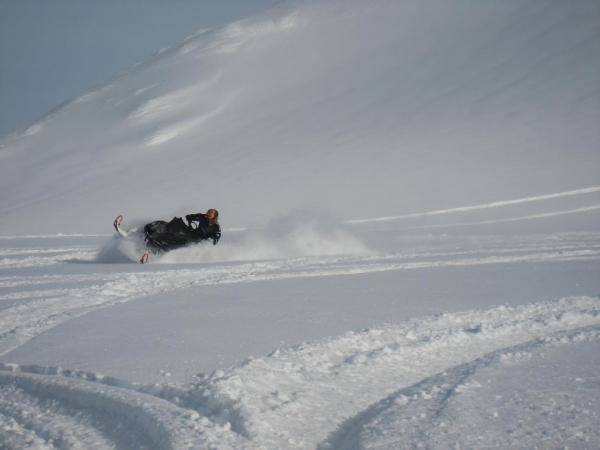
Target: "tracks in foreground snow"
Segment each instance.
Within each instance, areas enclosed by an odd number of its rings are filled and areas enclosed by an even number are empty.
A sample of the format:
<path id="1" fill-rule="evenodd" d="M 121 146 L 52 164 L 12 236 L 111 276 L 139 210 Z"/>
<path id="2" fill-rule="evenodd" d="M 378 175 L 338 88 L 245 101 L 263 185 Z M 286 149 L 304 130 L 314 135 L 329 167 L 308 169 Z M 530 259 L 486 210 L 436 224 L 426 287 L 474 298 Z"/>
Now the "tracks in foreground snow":
<path id="1" fill-rule="evenodd" d="M 225 372 L 218 371 L 183 388 L 161 385 L 143 386 L 96 374 L 44 367 L 4 365 L 0 366 L 0 412 L 3 416 L 2 436 L 7 446 L 16 448 L 27 442 L 103 447 L 131 446 L 131 438 L 138 447 L 165 448 L 313 448 L 317 446 L 347 448 L 346 444 L 367 446 L 373 437 L 368 433 L 379 419 L 403 424 L 406 433 L 404 443 L 417 442 L 420 435 L 434 427 L 447 399 L 474 374 L 504 358 L 545 347 L 600 339 L 600 301 L 589 296 L 515 307 L 501 307 L 483 311 L 470 311 L 407 321 L 398 325 L 358 332 L 278 351 Z"/>
<path id="2" fill-rule="evenodd" d="M 600 342 L 600 325 L 592 326 L 557 332 L 519 344 L 491 352 L 483 356 L 443 371 L 407 387 L 403 387 L 348 420 L 319 447 L 323 449 L 378 448 L 442 448 L 466 446 L 471 447 L 537 447 L 543 442 L 551 446 L 558 441 L 566 442 L 570 441 L 576 445 L 595 446 L 600 442 L 600 433 L 597 429 L 600 396 L 594 386 L 574 393 L 573 382 L 585 382 L 581 378 L 571 377 L 557 389 L 544 389 L 542 385 L 549 379 L 565 376 L 553 367 L 550 371 L 537 361 L 531 365 L 531 360 L 565 347 L 572 352 L 574 344 L 593 343 L 595 350 Z M 543 396 L 548 408 L 538 399 L 525 407 L 515 403 L 522 403 L 520 391 L 526 391 L 526 395 Z M 523 422 L 522 415 L 536 424 L 530 428 L 520 423 L 514 428 L 506 417 L 500 419 L 499 412 Z M 578 400 L 579 412 L 574 407 L 572 398 L 583 397 L 596 403 L 596 407 L 586 411 L 585 401 Z M 498 374 L 503 378 L 515 379 L 509 386 L 496 386 Z M 592 382 L 598 384 L 597 361 L 591 363 Z M 573 425 L 568 421 L 576 423 L 578 428 L 587 428 L 587 434 L 569 432 Z M 515 369 L 528 364 L 520 378 Z M 568 410 L 568 418 L 561 414 L 561 408 Z M 500 399 L 509 406 L 499 404 Z M 476 422 L 482 425 L 478 430 Z"/>
<path id="3" fill-rule="evenodd" d="M 217 447 L 222 448 L 298 448 L 364 446 L 377 443 L 378 423 L 404 423 L 405 436 L 421 436 L 436 423 L 431 417 L 442 413 L 444 401 L 473 374 L 494 364 L 505 355 L 564 342 L 600 339 L 600 301 L 587 296 L 512 308 L 506 307 L 431 317 L 301 345 L 253 360 L 225 372 L 219 371 L 184 388 L 166 385 L 139 385 L 100 375 L 56 368 L 0 366 L 0 443 L 8 449 L 29 445 L 46 447 L 153 448 Z M 51 265 L 35 263 L 31 251 L 10 250 L 11 257 L 22 256 L 26 264 L 18 262 L 0 277 L 0 352 L 5 352 L 65 321 L 96 309 L 147 295 L 192 286 L 304 277 L 362 274 L 395 270 L 415 270 L 439 267 L 532 262 L 573 261 L 600 259 L 600 238 L 592 233 L 507 242 L 487 241 L 467 248 L 429 247 L 397 254 L 343 257 L 325 256 L 266 261 L 220 263 L 165 269 L 165 265 L 122 266 L 128 273 L 104 273 L 92 263 L 85 274 L 67 270 L 63 248 Z M 411 413 L 423 409 L 422 421 Z M 30 273 L 21 271 L 28 263 Z M 60 268 L 57 274 L 46 268 Z M 421 402 L 425 395 L 434 400 Z M 52 258 L 52 251 L 43 255 Z"/>
<path id="4" fill-rule="evenodd" d="M 283 279 L 364 274 L 389 271 L 515 263 L 526 263 L 587 260 L 600 259 L 600 234 L 582 234 L 580 235 L 552 236 L 528 241 L 517 240 L 512 246 L 503 241 L 501 246 L 493 240 L 483 242 L 469 248 L 440 249 L 422 248 L 412 252 L 381 255 L 355 256 L 323 256 L 248 262 L 212 263 L 165 270 L 166 265 L 151 265 L 141 269 L 137 266 L 119 265 L 126 271 L 117 273 L 77 273 L 68 271 L 69 267 L 77 268 L 78 264 L 64 264 L 65 257 L 74 260 L 81 252 L 81 248 L 75 248 L 71 254 L 60 251 L 52 263 L 61 269 L 61 274 L 19 275 L 0 276 L 0 354 L 6 353 L 34 337 L 63 322 L 95 310 L 145 296 L 193 286 L 198 286 Z M 34 267 L 45 266 L 49 261 L 45 258 L 41 264 Z M 14 267 L 22 269 L 23 265 L 18 261 Z M 91 257 L 87 255 L 85 261 L 89 263 Z M 29 259 L 30 253 L 22 252 Z M 95 264 L 86 264 L 93 269 Z"/>

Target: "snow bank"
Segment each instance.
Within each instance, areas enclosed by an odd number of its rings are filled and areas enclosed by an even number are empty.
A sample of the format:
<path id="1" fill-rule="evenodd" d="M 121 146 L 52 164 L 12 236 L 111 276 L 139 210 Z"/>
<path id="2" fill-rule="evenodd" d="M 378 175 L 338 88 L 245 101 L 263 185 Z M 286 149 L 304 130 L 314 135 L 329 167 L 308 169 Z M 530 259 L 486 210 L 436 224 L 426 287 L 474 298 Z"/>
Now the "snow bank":
<path id="1" fill-rule="evenodd" d="M 21 444 L 16 435 L 28 439 L 28 431 L 41 432 L 48 421 L 53 421 L 52 431 L 69 430 L 65 437 L 75 443 L 103 443 L 101 434 L 119 444 L 125 432 L 136 436 L 135 445 L 145 444 L 157 448 L 211 447 L 222 448 L 369 448 L 396 442 L 401 447 L 418 445 L 426 438 L 442 437 L 447 430 L 442 422 L 448 404 L 464 402 L 471 408 L 478 402 L 472 394 L 486 377 L 505 374 L 541 350 L 592 343 L 595 347 L 600 337 L 600 298 L 572 297 L 516 307 L 501 306 L 487 310 L 475 310 L 416 319 L 281 349 L 261 358 L 250 359 L 241 366 L 200 376 L 188 386 L 140 385 L 94 373 L 36 366 L 0 365 L 0 410 L 5 438 Z M 546 440 L 553 443 L 565 436 L 575 442 L 597 442 L 598 435 L 592 431 L 579 437 L 560 429 L 547 429 Z M 471 427 L 463 427 L 461 434 L 452 436 L 454 442 L 476 442 L 482 430 L 490 432 L 494 418 L 479 418 L 482 427 L 475 436 Z M 568 421 L 591 425 L 598 416 L 581 406 L 569 409 Z M 555 369 L 540 379 L 530 377 L 531 369 L 525 368 L 521 374 L 533 388 L 537 388 L 557 373 Z M 509 407 L 510 414 L 527 414 L 523 404 L 516 398 Z M 585 397 L 585 384 L 573 394 L 580 398 Z M 495 394 L 508 395 L 512 389 L 509 385 Z M 115 427 L 116 420 L 126 422 L 127 429 Z M 587 376 L 594 376 L 596 369 L 588 366 Z M 559 405 L 569 407 L 569 400 L 559 400 Z M 18 421 L 30 411 L 31 420 Z M 20 402 L 19 409 L 5 407 Z M 113 433 L 98 433 L 112 427 Z M 451 415 L 462 410 L 449 408 Z"/>
<path id="2" fill-rule="evenodd" d="M 78 447 L 90 446 L 104 448 L 113 448 L 121 445 L 162 449 L 194 448 L 207 447 L 219 443 L 230 448 L 234 447 L 235 439 L 227 440 L 231 433 L 221 433 L 218 439 L 213 438 L 219 431 L 217 427 L 199 423 L 200 416 L 192 411 L 179 408 L 171 402 L 139 392 L 120 388 L 101 383 L 93 383 L 71 377 L 45 376 L 29 373 L 21 373 L 18 367 L 9 367 L 8 372 L 5 367 L 0 372 L 0 405 L 8 400 L 12 401 L 15 396 L 20 396 L 26 399 L 17 411 L 17 415 L 24 409 L 29 409 L 35 416 L 48 413 L 56 419 L 52 431 L 54 435 L 46 436 L 49 442 L 60 437 Z M 76 410 L 84 419 L 74 427 L 77 417 L 67 415 Z M 24 423 L 39 433 L 39 424 Z M 2 411 L 14 417 L 15 411 Z M 61 429 L 69 432 L 61 436 Z M 7 391 L 6 386 L 15 386 L 11 389 Z M 68 416 L 60 420 L 60 414 Z M 106 442 L 106 437 L 111 438 L 111 442 Z M 97 429 L 103 432 L 98 434 Z M 23 445 L 22 441 L 16 444 Z M 33 408 L 28 403 L 33 404 Z"/>
<path id="3" fill-rule="evenodd" d="M 413 320 L 384 328 L 354 332 L 335 338 L 276 351 L 267 357 L 249 360 L 245 365 L 227 372 L 218 371 L 205 380 L 201 380 L 196 387 L 199 398 L 218 394 L 233 403 L 244 419 L 245 429 L 259 440 L 259 446 L 270 448 L 314 448 L 321 444 L 326 445 L 335 444 L 327 434 L 341 424 L 401 387 L 407 387 L 434 375 L 501 349 L 507 349 L 540 339 L 543 344 L 547 336 L 554 343 L 553 333 L 575 330 L 568 335 L 560 335 L 566 342 L 577 341 L 582 327 L 593 327 L 587 339 L 597 339 L 600 335 L 597 330 L 600 323 L 600 302 L 597 298 L 581 297 L 532 304 L 519 307 L 500 307 L 484 311 L 472 311 Z M 453 374 L 447 374 L 450 383 Z M 411 409 L 402 411 L 411 415 Z"/>
<path id="4" fill-rule="evenodd" d="M 407 388 L 400 389 L 349 420 L 322 446 L 322 450 L 331 449 L 431 448 L 481 448 L 504 447 L 512 448 L 565 445 L 586 448 L 597 447 L 600 442 L 600 433 L 597 426 L 600 409 L 600 393 L 596 387 L 600 336 L 600 327 L 593 326 L 573 331 L 559 332 L 547 337 L 493 352 L 475 360 L 456 366 Z"/>

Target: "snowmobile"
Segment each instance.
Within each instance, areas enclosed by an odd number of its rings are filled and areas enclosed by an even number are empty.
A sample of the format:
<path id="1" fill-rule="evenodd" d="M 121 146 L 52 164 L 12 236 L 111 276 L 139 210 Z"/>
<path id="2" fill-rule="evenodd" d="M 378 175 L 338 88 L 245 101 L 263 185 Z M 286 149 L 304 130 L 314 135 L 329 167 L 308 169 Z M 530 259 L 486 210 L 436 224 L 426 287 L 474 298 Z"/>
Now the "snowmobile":
<path id="1" fill-rule="evenodd" d="M 212 239 L 214 245 L 216 245 L 221 235 L 220 228 L 216 220 L 212 224 L 208 222 L 204 214 L 193 214 L 186 216 L 187 224 L 179 217 L 175 217 L 169 222 L 160 220 L 147 223 L 143 228 L 143 234 L 142 234 L 146 249 L 139 261 L 143 264 L 147 262 L 149 258 L 149 253 L 156 255 L 202 241 Z M 121 226 L 123 219 L 123 215 L 119 214 L 115 219 L 113 225 L 118 234 L 123 237 L 129 237 L 133 234 L 141 235 L 140 231 L 136 228 L 127 231 L 122 229 Z M 218 215 L 217 211 L 210 209 L 216 214 L 215 219 Z"/>

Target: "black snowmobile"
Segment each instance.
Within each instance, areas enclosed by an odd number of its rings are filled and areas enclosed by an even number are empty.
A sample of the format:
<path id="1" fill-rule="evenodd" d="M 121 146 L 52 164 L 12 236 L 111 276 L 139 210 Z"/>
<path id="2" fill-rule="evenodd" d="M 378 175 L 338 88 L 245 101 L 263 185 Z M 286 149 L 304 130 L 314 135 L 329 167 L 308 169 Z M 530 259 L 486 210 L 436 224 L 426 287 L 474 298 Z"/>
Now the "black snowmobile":
<path id="1" fill-rule="evenodd" d="M 140 259 L 141 264 L 147 262 L 149 257 L 149 253 L 158 254 L 172 250 L 194 243 L 206 240 L 212 239 L 213 245 L 217 244 L 221 236 L 221 232 L 220 227 L 217 221 L 218 213 L 215 209 L 211 209 L 205 214 L 191 214 L 186 216 L 187 225 L 181 217 L 175 217 L 169 222 L 160 220 L 151 222 L 145 225 L 143 229 L 143 237 L 147 250 Z M 138 231 L 136 230 L 125 231 L 120 228 L 123 218 L 121 214 L 114 220 L 114 227 L 121 236 L 126 237 L 133 231 Z"/>
<path id="2" fill-rule="evenodd" d="M 211 225 L 201 214 L 185 216 L 188 221 L 188 225 L 179 217 L 174 217 L 170 222 L 160 221 L 156 221 L 146 224 L 144 228 L 145 241 L 148 248 L 155 253 L 166 252 L 192 243 L 196 243 L 205 240 L 212 239 L 215 246 L 220 237 L 220 230 L 218 224 Z M 201 218 L 195 218 L 190 221 L 190 216 L 201 216 Z"/>

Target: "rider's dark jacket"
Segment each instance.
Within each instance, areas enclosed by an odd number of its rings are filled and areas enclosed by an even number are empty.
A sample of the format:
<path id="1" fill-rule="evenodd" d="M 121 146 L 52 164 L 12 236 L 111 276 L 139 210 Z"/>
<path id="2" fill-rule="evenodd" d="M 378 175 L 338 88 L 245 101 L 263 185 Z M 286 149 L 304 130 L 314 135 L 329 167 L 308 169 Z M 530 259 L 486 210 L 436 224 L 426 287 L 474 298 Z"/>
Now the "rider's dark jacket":
<path id="1" fill-rule="evenodd" d="M 215 222 L 211 224 L 209 220 L 205 214 L 200 213 L 196 214 L 192 214 L 186 215 L 186 221 L 188 222 L 188 226 L 192 229 L 199 239 L 212 239 L 214 244 L 216 245 L 221 236 L 221 230 L 219 224 Z"/>
<path id="2" fill-rule="evenodd" d="M 146 224 L 144 228 L 144 237 L 147 248 L 154 253 L 158 253 L 172 250 L 193 243 L 209 239 L 216 245 L 221 236 L 221 232 L 219 224 L 215 222 L 211 224 L 205 214 L 191 214 L 186 216 L 187 224 L 179 217 L 175 217 L 169 222 L 159 220 Z"/>

